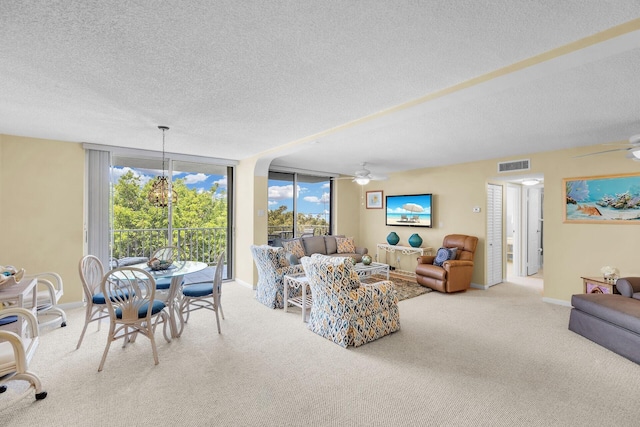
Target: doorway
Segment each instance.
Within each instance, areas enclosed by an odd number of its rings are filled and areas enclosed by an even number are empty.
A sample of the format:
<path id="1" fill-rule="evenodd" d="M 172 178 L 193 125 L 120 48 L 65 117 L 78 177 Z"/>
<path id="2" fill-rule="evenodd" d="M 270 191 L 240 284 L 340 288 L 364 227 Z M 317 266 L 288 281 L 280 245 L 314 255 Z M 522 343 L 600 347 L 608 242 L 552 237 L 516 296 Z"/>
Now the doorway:
<path id="1" fill-rule="evenodd" d="M 523 185 L 521 181 L 507 183 L 506 201 L 505 242 L 506 271 L 507 281 L 533 287 L 542 292 L 543 288 L 544 222 L 543 214 L 544 188 L 541 179 L 537 184 L 531 186 Z"/>

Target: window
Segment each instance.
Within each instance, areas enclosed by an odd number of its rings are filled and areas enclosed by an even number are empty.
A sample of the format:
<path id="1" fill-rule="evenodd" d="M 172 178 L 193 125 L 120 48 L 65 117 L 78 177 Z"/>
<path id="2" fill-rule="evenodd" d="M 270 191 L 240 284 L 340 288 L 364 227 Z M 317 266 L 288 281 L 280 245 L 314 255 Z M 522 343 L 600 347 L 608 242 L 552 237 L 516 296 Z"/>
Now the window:
<path id="1" fill-rule="evenodd" d="M 278 239 L 312 235 L 326 235 L 331 233 L 331 204 L 332 182 L 330 177 L 295 173 L 270 171 L 268 186 L 268 201 L 269 205 L 268 220 L 268 238 L 269 244 L 273 244 Z"/>
<path id="2" fill-rule="evenodd" d="M 166 160 L 164 175 L 171 179 L 172 189 L 177 193 L 177 202 L 170 207 L 156 207 L 150 203 L 147 196 L 154 179 L 163 173 L 160 162 L 156 159 L 128 156 L 113 156 L 111 172 L 112 200 L 111 257 L 117 259 L 125 257 L 149 257 L 156 247 L 171 245 L 183 247 L 190 259 L 205 262 L 213 266 L 219 253 L 226 251 L 225 271 L 223 277 L 227 279 L 232 277 L 230 257 L 232 253 L 231 248 L 232 188 L 233 168 L 228 166 L 170 159 Z"/>

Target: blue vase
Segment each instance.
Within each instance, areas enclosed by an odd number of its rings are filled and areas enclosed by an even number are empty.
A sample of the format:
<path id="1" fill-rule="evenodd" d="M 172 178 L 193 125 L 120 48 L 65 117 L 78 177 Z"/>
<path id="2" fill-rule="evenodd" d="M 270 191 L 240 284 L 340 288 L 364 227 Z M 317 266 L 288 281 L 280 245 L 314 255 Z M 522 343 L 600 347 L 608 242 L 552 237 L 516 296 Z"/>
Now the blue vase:
<path id="1" fill-rule="evenodd" d="M 413 234 L 409 237 L 408 241 L 411 246 L 416 248 L 420 247 L 423 241 L 423 239 L 417 234 Z"/>
<path id="2" fill-rule="evenodd" d="M 400 240 L 399 236 L 394 232 L 391 232 L 387 237 L 387 242 L 391 245 L 397 245 Z"/>

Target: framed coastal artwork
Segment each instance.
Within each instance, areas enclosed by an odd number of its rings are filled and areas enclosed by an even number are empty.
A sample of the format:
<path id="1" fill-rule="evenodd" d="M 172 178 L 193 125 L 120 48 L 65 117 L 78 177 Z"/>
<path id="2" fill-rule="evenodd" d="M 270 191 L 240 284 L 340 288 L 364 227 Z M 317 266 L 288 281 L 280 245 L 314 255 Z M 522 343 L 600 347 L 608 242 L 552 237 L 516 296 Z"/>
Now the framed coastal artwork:
<path id="1" fill-rule="evenodd" d="M 565 207 L 564 212 L 564 223 L 573 223 L 640 224 L 640 174 L 622 174 L 616 175 L 570 178 L 563 179 Z"/>
<path id="2" fill-rule="evenodd" d="M 366 209 L 383 209 L 383 191 L 366 191 Z"/>

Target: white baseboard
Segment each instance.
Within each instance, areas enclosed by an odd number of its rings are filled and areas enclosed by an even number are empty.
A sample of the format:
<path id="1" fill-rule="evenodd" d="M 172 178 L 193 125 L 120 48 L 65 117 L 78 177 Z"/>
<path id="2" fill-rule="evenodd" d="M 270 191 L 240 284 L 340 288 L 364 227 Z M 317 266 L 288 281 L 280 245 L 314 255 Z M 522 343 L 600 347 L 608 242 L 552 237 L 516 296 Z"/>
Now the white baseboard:
<path id="1" fill-rule="evenodd" d="M 239 284 L 248 288 L 251 289 L 255 290 L 255 285 L 248 283 L 239 279 L 235 278 L 234 281 Z"/>
<path id="2" fill-rule="evenodd" d="M 551 298 L 544 297 L 542 298 L 543 302 L 559 305 L 571 308 L 572 306 L 570 302 L 569 301 L 553 299 Z"/>

